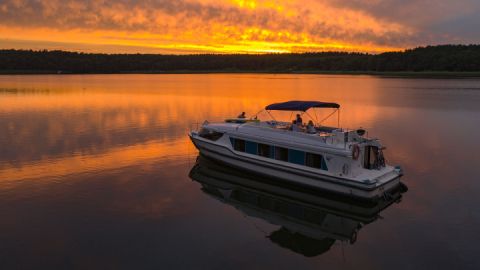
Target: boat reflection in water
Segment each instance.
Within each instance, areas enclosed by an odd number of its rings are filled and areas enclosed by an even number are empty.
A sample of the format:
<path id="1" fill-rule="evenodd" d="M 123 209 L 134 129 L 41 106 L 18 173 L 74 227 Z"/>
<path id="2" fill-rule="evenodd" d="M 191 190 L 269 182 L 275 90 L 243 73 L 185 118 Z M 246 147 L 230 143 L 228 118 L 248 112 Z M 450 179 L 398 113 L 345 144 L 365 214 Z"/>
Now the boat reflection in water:
<path id="1" fill-rule="evenodd" d="M 190 172 L 190 177 L 202 185 L 202 191 L 224 203 L 231 205 L 248 216 L 262 219 L 281 228 L 270 233 L 268 237 L 271 241 L 285 248 L 308 257 L 316 256 L 328 251 L 337 240 L 353 244 L 356 240 L 358 232 L 363 226 L 377 220 L 380 212 L 395 202 L 400 202 L 403 193 L 408 189 L 402 184 L 387 197 L 374 202 L 362 201 L 356 201 L 350 198 L 327 193 L 312 192 L 292 186 L 279 186 L 278 181 L 228 167 L 200 155 L 195 165 Z"/>

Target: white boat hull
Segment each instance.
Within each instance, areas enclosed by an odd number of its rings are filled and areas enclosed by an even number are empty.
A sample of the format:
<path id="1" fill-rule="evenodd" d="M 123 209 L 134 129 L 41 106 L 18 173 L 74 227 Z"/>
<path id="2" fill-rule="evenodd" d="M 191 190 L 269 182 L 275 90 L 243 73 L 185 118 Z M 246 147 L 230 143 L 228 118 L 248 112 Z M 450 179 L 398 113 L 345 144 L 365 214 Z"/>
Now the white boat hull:
<path id="1" fill-rule="evenodd" d="M 273 161 L 262 160 L 262 158 L 250 157 L 246 155 L 241 155 L 236 153 L 230 148 L 220 142 L 213 142 L 202 138 L 194 133 L 189 134 L 192 141 L 201 154 L 205 156 L 237 168 L 272 177 L 282 181 L 310 188 L 327 191 L 362 199 L 374 200 L 387 196 L 389 191 L 397 187 L 400 183 L 400 176 L 394 172 L 382 176 L 383 180 L 379 183 L 362 183 L 328 175 L 286 166 Z"/>

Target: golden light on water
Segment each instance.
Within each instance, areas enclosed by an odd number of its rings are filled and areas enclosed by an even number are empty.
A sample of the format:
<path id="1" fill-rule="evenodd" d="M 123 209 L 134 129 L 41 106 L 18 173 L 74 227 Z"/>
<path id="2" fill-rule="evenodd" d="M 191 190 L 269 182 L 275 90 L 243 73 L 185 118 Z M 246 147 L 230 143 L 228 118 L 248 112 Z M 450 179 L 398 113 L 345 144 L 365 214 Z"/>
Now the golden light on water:
<path id="1" fill-rule="evenodd" d="M 24 149 L 24 154 L 15 158 L 10 162 L 0 162 L 0 185 L 10 185 L 34 178 L 57 179 L 72 174 L 94 173 L 99 168 L 111 170 L 162 160 L 176 161 L 196 153 L 187 136 L 188 129 L 205 120 L 219 121 L 245 110 L 249 117 L 259 112 L 266 104 L 293 99 L 292 89 L 296 89 L 296 96 L 301 99 L 316 99 L 339 102 L 342 106 L 342 127 L 358 127 L 360 122 L 365 128 L 387 114 L 391 118 L 400 113 L 398 108 L 382 108 L 378 106 L 378 99 L 382 92 L 368 83 L 364 77 L 353 77 L 349 80 L 363 93 L 356 98 L 361 99 L 361 103 L 350 100 L 348 93 L 351 87 L 344 85 L 342 77 L 320 80 L 318 75 L 301 75 L 301 80 L 295 75 L 278 76 L 245 74 L 241 75 L 217 75 L 114 75 L 62 76 L 60 84 L 56 76 L 9 76 L 0 81 L 0 89 L 7 89 L 0 97 L 0 116 L 8 116 L 3 132 L 10 138 L 9 148 Z M 320 120 L 332 111 L 324 110 L 317 113 Z M 37 156 L 35 151 L 46 151 L 45 148 L 53 153 Z M 54 153 L 59 146 L 69 151 Z M 261 119 L 268 120 L 267 114 L 260 114 Z M 337 124 L 334 116 L 330 124 Z M 276 91 L 268 91 L 273 85 Z M 32 143 L 33 147 L 22 142 Z M 215 87 L 210 86 L 215 81 Z M 223 91 L 227 86 L 229 91 Z"/>
<path id="2" fill-rule="evenodd" d="M 106 171 L 145 163 L 156 159 L 160 156 L 164 158 L 173 160 L 183 158 L 188 155 L 191 147 L 186 137 L 173 142 L 163 143 L 160 141 L 152 141 L 137 145 L 125 147 L 117 147 L 102 153 L 87 155 L 79 153 L 66 157 L 62 157 L 46 159 L 30 163 L 20 167 L 16 166 L 2 166 L 0 172 L 0 178 L 5 180 L 0 182 L 0 186 L 7 182 L 11 185 L 19 181 L 30 179 L 63 177 L 75 174 L 96 172 L 100 168 Z"/>

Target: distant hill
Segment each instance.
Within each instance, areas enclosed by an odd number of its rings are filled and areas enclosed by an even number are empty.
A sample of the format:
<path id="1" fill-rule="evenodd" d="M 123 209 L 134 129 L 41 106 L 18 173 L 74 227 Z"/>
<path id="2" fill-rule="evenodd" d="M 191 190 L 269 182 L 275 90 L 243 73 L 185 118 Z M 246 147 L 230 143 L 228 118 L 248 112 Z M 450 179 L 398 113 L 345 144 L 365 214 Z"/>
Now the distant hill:
<path id="1" fill-rule="evenodd" d="M 422 47 L 407 50 L 403 52 L 389 52 L 376 55 L 361 53 L 330 52 L 310 53 L 274 54 L 251 55 L 239 54 L 220 55 L 216 54 L 182 55 L 132 54 L 97 54 L 57 51 L 5 50 L 0 50 L 0 73 L 131 73 L 222 72 L 365 72 L 480 72 L 480 45 L 442 45 Z"/>

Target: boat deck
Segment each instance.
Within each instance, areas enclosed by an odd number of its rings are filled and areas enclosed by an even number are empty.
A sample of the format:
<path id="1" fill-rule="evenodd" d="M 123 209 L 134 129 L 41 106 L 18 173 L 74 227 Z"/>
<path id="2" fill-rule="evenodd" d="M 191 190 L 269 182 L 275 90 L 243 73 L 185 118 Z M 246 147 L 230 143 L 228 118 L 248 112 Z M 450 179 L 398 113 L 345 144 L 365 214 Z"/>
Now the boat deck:
<path id="1" fill-rule="evenodd" d="M 214 123 L 208 123 L 208 127 L 219 132 L 225 132 L 239 136 L 244 136 L 246 140 L 251 137 L 257 137 L 260 141 L 265 140 L 272 142 L 276 141 L 289 144 L 295 148 L 309 146 L 314 148 L 321 147 L 333 148 L 342 151 L 346 151 L 342 155 L 348 154 L 352 151 L 346 149 L 351 142 L 344 141 L 344 132 L 348 131 L 334 127 L 326 127 L 328 126 L 316 127 L 316 133 L 308 133 L 306 128 L 300 128 L 297 130 L 290 129 L 291 123 L 283 122 L 272 122 L 268 121 L 264 122 L 256 121 L 257 122 L 236 123 L 232 122 Z"/>
<path id="2" fill-rule="evenodd" d="M 267 121 L 263 122 L 258 120 L 249 120 L 241 118 L 230 118 L 232 119 L 227 119 L 226 118 L 225 123 L 230 124 L 246 124 L 253 123 L 258 125 L 259 124 L 263 126 L 268 126 L 272 128 L 279 129 L 287 130 L 291 130 L 292 123 L 288 122 L 272 121 Z M 339 129 L 338 127 L 320 126 L 315 127 L 317 133 L 331 133 L 335 130 Z M 306 126 L 300 126 L 298 132 L 306 132 Z"/>

